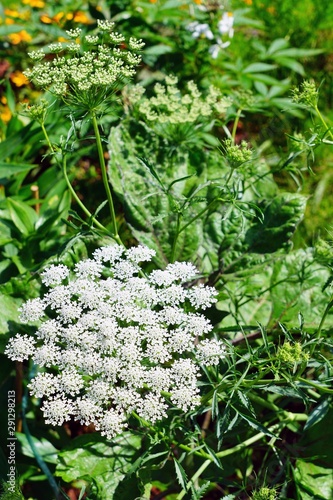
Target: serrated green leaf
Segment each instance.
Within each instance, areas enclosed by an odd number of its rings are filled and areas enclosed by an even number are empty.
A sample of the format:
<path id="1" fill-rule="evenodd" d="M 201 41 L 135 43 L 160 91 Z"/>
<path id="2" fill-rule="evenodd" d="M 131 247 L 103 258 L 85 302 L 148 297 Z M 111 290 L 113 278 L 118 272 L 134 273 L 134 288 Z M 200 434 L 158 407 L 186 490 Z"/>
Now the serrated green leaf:
<path id="1" fill-rule="evenodd" d="M 176 473 L 178 481 L 182 488 L 185 490 L 187 489 L 187 477 L 186 473 L 184 469 L 177 459 L 174 457 L 173 459 Z"/>

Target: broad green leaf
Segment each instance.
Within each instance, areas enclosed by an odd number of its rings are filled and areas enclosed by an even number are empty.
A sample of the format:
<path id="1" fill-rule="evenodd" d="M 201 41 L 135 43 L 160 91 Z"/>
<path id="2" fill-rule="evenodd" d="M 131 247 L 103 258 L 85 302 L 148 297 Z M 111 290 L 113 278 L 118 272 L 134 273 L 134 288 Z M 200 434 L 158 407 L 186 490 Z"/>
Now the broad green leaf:
<path id="1" fill-rule="evenodd" d="M 39 454 L 45 462 L 56 464 L 58 461 L 58 456 L 59 450 L 54 447 L 47 439 L 43 438 L 39 439 L 33 436 L 31 436 L 33 443 Z M 35 456 L 33 452 L 25 434 L 21 433 L 16 433 L 17 438 L 21 445 L 21 453 L 28 457 L 33 457 Z"/>
<path id="2" fill-rule="evenodd" d="M 16 163 L 0 162 L 0 178 L 7 178 L 22 172 L 27 172 L 31 170 L 37 166 L 32 164 Z"/>
<path id="3" fill-rule="evenodd" d="M 333 498 L 333 469 L 317 465 L 313 463 L 302 460 L 297 460 L 294 477 L 295 479 L 295 483 L 300 500 L 327 500 Z"/>
<path id="4" fill-rule="evenodd" d="M 307 198 L 301 195 L 293 193 L 285 193 L 277 195 L 273 200 L 263 202 L 259 207 L 263 213 L 263 220 L 257 222 L 247 231 L 245 241 L 248 243 L 250 251 L 261 253 L 270 253 L 275 251 L 288 245 L 298 224 L 304 215 Z"/>
<path id="5" fill-rule="evenodd" d="M 333 453 L 333 409 L 331 406 L 328 412 L 314 425 L 310 426 L 303 434 L 301 438 L 298 442 L 300 453 L 300 459 L 305 461 L 314 463 L 319 466 L 330 469 L 332 475 Z M 329 495 L 327 498 L 331 498 Z"/>
<path id="6" fill-rule="evenodd" d="M 11 198 L 7 198 L 7 203 L 10 214 L 13 222 L 17 228 L 23 235 L 27 236 L 34 232 L 34 227 L 37 220 L 38 216 L 34 210 L 30 206 L 19 200 Z"/>
<path id="7" fill-rule="evenodd" d="M 320 321 L 330 296 L 328 291 L 322 292 L 322 288 L 330 273 L 325 268 L 319 265 L 314 261 L 312 249 L 302 250 L 294 251 L 285 256 L 285 258 L 275 262 L 271 277 L 270 294 L 272 305 L 271 322 L 278 321 L 297 327 L 298 325 L 298 313 L 302 313 L 307 327 L 318 327 Z M 332 325 L 332 316 L 328 316 L 326 320 L 326 326 Z"/>
<path id="8" fill-rule="evenodd" d="M 88 481 L 91 485 L 99 500 L 113 500 L 117 487 L 125 477 L 133 462 L 137 457 L 141 444 L 141 438 L 128 432 L 126 432 L 114 439 L 109 441 L 96 433 L 88 435 L 84 435 L 74 439 L 69 447 L 59 453 L 59 459 L 55 474 L 67 482 L 82 479 Z"/>
<path id="9" fill-rule="evenodd" d="M 158 165 L 157 152 L 152 152 L 149 161 L 150 168 L 139 158 L 135 143 L 126 131 L 120 127 L 116 127 L 111 130 L 109 138 L 110 155 L 109 170 L 109 176 L 114 190 L 123 204 L 125 217 L 134 237 L 143 244 L 155 249 L 157 253 L 156 261 L 162 266 L 170 260 L 177 223 L 176 206 L 182 203 L 187 182 L 192 183 L 192 177 L 188 172 L 188 166 L 185 162 L 173 164 L 174 172 L 170 169 L 166 176 L 166 165 Z M 197 250 L 202 228 L 199 224 L 194 224 L 181 233 L 175 247 L 175 256 L 177 260 L 190 260 Z M 165 185 L 169 185 L 169 189 L 166 193 Z M 187 221 L 183 219 L 183 224 Z"/>

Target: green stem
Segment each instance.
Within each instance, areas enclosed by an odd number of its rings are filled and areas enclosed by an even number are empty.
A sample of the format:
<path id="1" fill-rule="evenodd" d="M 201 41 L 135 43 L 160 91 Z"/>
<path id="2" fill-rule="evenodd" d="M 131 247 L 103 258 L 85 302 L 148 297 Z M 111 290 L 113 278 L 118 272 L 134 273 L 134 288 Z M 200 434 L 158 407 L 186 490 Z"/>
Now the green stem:
<path id="1" fill-rule="evenodd" d="M 308 415 L 301 413 L 293 413 L 282 409 L 278 406 L 273 403 L 262 398 L 254 394 L 248 394 L 248 396 L 251 400 L 255 402 L 261 406 L 271 410 L 278 416 L 288 420 L 289 421 L 305 421 L 308 419 Z"/>
<path id="2" fill-rule="evenodd" d="M 90 113 L 92 120 L 99 159 L 104 187 L 106 192 L 108 202 L 112 221 L 113 227 L 113 236 L 119 245 L 123 245 L 118 233 L 118 230 L 116 216 L 110 185 L 108 180 L 107 171 L 105 163 L 104 154 L 101 138 L 99 131 L 97 118 L 94 109 Z"/>
<path id="3" fill-rule="evenodd" d="M 232 130 L 232 139 L 234 143 L 235 141 L 235 139 L 238 125 L 242 111 L 242 108 L 239 108 L 236 114 L 236 115 Z"/>
<path id="4" fill-rule="evenodd" d="M 180 225 L 181 213 L 177 211 L 176 233 L 173 242 L 171 256 L 171 262 L 173 263 L 175 260 L 176 245 L 178 240 L 178 237 L 181 231 L 180 230 Z"/>
<path id="5" fill-rule="evenodd" d="M 181 227 L 179 230 L 178 235 L 182 232 L 190 225 L 195 221 L 201 217 L 204 213 L 210 209 L 212 205 L 218 201 L 218 199 L 216 198 L 213 200 L 203 209 L 192 219 Z"/>
<path id="6" fill-rule="evenodd" d="M 233 454 L 251 445 L 265 436 L 265 433 L 261 432 L 237 445 L 232 448 L 216 453 L 217 458 L 222 458 Z M 176 500 L 181 500 L 185 495 L 191 485 L 196 481 L 197 481 L 200 476 L 204 471 L 213 461 L 213 457 L 211 457 L 205 461 L 191 478 L 187 485 L 187 490 L 183 489 L 177 497 Z M 274 431 L 282 425 L 276 424 L 267 429 L 271 432 Z"/>
<path id="7" fill-rule="evenodd" d="M 65 179 L 69 190 L 72 196 L 85 214 L 91 219 L 96 226 L 104 232 L 108 232 L 109 233 L 107 229 L 95 218 L 82 202 L 75 191 L 68 177 L 67 170 L 66 162 L 66 158 L 64 154 L 63 159 L 63 163 L 62 167 L 63 173 Z"/>
<path id="8" fill-rule="evenodd" d="M 297 380 L 310 386 L 316 388 L 319 392 L 323 392 L 329 394 L 333 394 L 333 389 L 327 388 L 329 387 L 324 387 L 310 380 L 302 378 L 303 377 L 298 377 Z"/>
<path id="9" fill-rule="evenodd" d="M 71 183 L 68 177 L 67 170 L 67 166 L 66 157 L 64 153 L 62 156 L 62 171 L 68 188 L 72 196 L 85 214 L 88 216 L 99 229 L 110 234 L 108 230 L 97 220 L 85 206 L 82 202 L 73 188 Z M 49 148 L 52 153 L 56 152 L 50 140 L 44 124 L 42 121 L 40 124 Z M 56 158 L 57 163 L 60 164 L 59 160 Z"/>
<path id="10" fill-rule="evenodd" d="M 47 143 L 50 150 L 51 151 L 54 153 L 55 151 L 52 144 L 50 140 L 44 124 L 44 122 L 40 122 L 41 127 L 45 137 Z"/>
<path id="11" fill-rule="evenodd" d="M 332 139 L 333 139 L 333 134 L 329 127 L 328 127 L 326 122 L 323 117 L 317 105 L 315 107 L 314 105 L 315 112 L 316 110 L 317 115 L 321 121 L 324 126 L 326 130 L 329 134 Z"/>
<path id="12" fill-rule="evenodd" d="M 323 325 L 328 314 L 333 305 L 333 298 L 327 305 L 323 315 L 317 331 L 316 334 L 316 338 L 319 338 Z"/>

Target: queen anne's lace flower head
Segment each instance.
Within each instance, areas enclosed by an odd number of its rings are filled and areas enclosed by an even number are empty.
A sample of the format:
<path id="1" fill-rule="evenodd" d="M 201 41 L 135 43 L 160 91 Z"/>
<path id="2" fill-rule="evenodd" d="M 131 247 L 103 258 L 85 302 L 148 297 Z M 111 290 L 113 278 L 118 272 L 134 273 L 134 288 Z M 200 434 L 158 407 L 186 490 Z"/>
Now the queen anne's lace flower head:
<path id="1" fill-rule="evenodd" d="M 225 355 L 225 348 L 221 341 L 204 337 L 212 332 L 212 324 L 197 310 L 206 308 L 216 302 L 216 289 L 202 286 L 189 286 L 198 273 L 192 264 L 184 262 L 169 264 L 165 270 L 156 270 L 146 275 L 141 269 L 138 263 L 150 261 L 156 252 L 141 246 L 127 250 L 119 245 L 96 249 L 92 257 L 76 264 L 73 271 L 63 265 L 52 265 L 41 273 L 42 282 L 48 289 L 43 297 L 27 301 L 21 308 L 22 321 L 40 323 L 34 336 L 17 335 L 9 341 L 5 352 L 10 359 L 22 361 L 30 358 L 39 366 L 52 369 L 52 373 L 41 372 L 28 384 L 31 394 L 44 400 L 42 407 L 47 424 L 58 425 L 71 418 L 94 426 L 110 439 L 127 427 L 126 420 L 131 412 L 151 423 L 166 417 L 171 404 L 185 412 L 194 409 L 200 401 L 197 383 L 200 365 L 216 365 Z"/>

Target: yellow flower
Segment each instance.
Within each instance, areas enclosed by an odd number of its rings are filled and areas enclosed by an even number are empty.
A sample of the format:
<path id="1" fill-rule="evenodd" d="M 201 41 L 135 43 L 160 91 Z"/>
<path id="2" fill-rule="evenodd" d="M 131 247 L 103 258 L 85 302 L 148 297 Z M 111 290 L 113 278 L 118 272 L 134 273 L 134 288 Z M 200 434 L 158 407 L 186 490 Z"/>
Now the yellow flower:
<path id="1" fill-rule="evenodd" d="M 42 0 L 23 0 L 23 3 L 30 6 L 31 7 L 39 8 L 43 8 L 45 6 L 45 2 Z"/>
<path id="2" fill-rule="evenodd" d="M 20 87 L 28 84 L 29 82 L 27 78 L 25 76 L 21 71 L 17 70 L 18 71 L 14 71 L 10 76 L 10 80 L 17 86 L 15 87 Z"/>
<path id="3" fill-rule="evenodd" d="M 1 102 L 4 106 L 1 106 L 0 111 L 0 119 L 5 123 L 7 123 L 11 118 L 12 114 L 9 108 L 6 104 L 7 104 L 7 100 L 5 96 L 2 96 L 0 100 Z"/>
<path id="4" fill-rule="evenodd" d="M 60 12 L 54 16 L 53 17 L 52 19 L 58 23 L 64 16 L 64 13 L 62 12 Z"/>
<path id="5" fill-rule="evenodd" d="M 15 33 L 9 34 L 8 37 L 10 41 L 13 45 L 16 45 L 22 42 L 28 42 L 32 40 L 32 38 L 29 33 L 25 30 L 22 30 L 22 31 Z"/>

